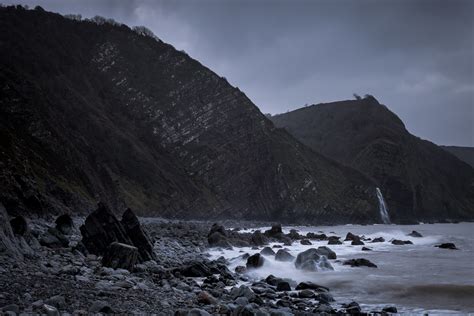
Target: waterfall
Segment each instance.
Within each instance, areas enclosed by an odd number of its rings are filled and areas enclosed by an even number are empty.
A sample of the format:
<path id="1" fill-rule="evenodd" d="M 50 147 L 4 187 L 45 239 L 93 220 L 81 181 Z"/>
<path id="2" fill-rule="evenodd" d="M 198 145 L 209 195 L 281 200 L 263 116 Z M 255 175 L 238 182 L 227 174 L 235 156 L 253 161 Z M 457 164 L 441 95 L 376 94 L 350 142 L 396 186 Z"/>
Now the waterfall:
<path id="1" fill-rule="evenodd" d="M 384 224 L 390 224 L 390 218 L 388 213 L 388 209 L 386 205 L 382 194 L 379 188 L 377 186 L 376 191 L 377 196 L 379 203 L 379 209 L 381 218 Z"/>

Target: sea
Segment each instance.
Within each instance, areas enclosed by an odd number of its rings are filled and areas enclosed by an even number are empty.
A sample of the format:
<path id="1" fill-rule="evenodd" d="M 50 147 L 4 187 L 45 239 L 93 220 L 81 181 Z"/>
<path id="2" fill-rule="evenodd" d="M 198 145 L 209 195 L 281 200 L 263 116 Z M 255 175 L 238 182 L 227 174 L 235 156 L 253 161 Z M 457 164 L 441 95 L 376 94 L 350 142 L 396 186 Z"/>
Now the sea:
<path id="1" fill-rule="evenodd" d="M 352 246 L 348 241 L 340 245 L 327 245 L 327 241 L 311 241 L 313 245 L 302 245 L 296 240 L 292 245 L 284 247 L 294 256 L 303 251 L 321 246 L 327 246 L 337 253 L 337 260 L 330 260 L 334 270 L 310 272 L 297 270 L 292 262 L 278 262 L 271 256 L 267 256 L 263 267 L 248 272 L 249 281 L 242 284 L 265 278 L 271 274 L 278 277 L 289 278 L 297 282 L 311 281 L 329 288 L 336 301 L 336 305 L 357 301 L 365 312 L 380 310 L 386 306 L 396 306 L 399 313 L 424 314 L 465 314 L 474 313 L 474 223 L 459 223 L 453 224 L 387 225 L 354 225 L 303 227 L 294 226 L 282 227 L 285 233 L 294 228 L 304 235 L 309 232 L 341 236 L 342 241 L 348 232 L 369 238 L 383 237 L 386 242 L 378 243 L 365 242 L 372 251 L 362 251 L 362 246 Z M 261 251 L 248 247 L 229 250 L 216 249 L 210 251 L 211 258 L 216 259 L 222 256 L 229 260 L 231 270 L 240 265 L 245 266 L 246 260 L 242 259 L 242 254 L 247 253 L 251 255 Z M 376 264 L 378 268 L 343 266 L 342 261 L 353 258 L 365 258 Z M 439 249 L 435 245 L 448 242 L 454 243 L 459 250 Z M 393 245 L 390 241 L 394 239 L 413 241 L 413 245 Z M 424 237 L 411 237 L 407 235 L 414 229 Z M 271 227 L 261 227 L 241 231 L 249 233 L 259 228 L 262 232 Z"/>

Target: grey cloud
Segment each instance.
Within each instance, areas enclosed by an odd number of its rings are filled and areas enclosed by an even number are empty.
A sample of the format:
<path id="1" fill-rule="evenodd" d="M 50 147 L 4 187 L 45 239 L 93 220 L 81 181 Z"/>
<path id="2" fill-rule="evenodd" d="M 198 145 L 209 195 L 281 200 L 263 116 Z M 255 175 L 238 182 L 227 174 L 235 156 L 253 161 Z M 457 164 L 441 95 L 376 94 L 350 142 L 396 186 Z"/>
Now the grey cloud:
<path id="1" fill-rule="evenodd" d="M 353 92 L 373 94 L 403 119 L 410 131 L 419 136 L 441 144 L 465 145 L 474 146 L 474 129 L 473 20 L 474 2 L 467 0 L 366 0 L 354 1 L 344 0 L 310 1 L 230 0 L 226 1 L 210 0 L 147 1 L 143 0 L 105 1 L 95 0 L 75 1 L 43 0 L 45 1 L 22 1 L 31 5 L 39 4 L 47 9 L 63 13 L 80 13 L 85 16 L 102 15 L 130 25 L 144 25 L 152 29 L 157 36 L 190 54 L 243 90 L 263 112 L 278 113 L 308 104 L 351 98 Z"/>

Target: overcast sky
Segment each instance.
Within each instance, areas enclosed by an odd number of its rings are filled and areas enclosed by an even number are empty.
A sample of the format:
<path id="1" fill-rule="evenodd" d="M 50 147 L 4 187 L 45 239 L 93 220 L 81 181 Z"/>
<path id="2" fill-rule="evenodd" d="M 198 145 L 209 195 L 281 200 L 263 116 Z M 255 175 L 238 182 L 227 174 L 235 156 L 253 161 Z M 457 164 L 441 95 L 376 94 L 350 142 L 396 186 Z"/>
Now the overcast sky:
<path id="1" fill-rule="evenodd" d="M 0 0 L 4 3 L 23 3 L 32 6 L 39 4 L 48 10 L 63 13 L 79 13 L 86 17 L 97 15 L 109 17 L 131 26 L 145 25 L 164 41 L 184 50 L 246 93 L 263 112 L 276 114 L 311 104 L 352 98 L 353 93 L 363 94 L 370 93 L 400 116 L 413 134 L 440 144 L 474 146 L 474 54 L 473 1 L 449 0 L 364 0 L 352 1 L 338 0 L 316 1 L 289 0 L 285 1 L 256 0 L 236 1 L 212 0 L 155 1 L 133 0 L 78 0 L 12 1 Z"/>

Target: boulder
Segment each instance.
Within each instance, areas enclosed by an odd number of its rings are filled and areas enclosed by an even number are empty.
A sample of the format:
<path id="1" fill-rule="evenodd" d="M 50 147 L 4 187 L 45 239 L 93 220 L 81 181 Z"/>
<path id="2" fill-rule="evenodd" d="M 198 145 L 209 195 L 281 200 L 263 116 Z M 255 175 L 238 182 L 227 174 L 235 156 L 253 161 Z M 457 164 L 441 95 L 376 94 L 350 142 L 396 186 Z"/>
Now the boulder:
<path id="1" fill-rule="evenodd" d="M 69 246 L 69 241 L 67 237 L 60 231 L 56 228 L 50 227 L 41 237 L 39 241 L 41 245 L 42 245 L 49 248 L 65 248 Z"/>
<path id="2" fill-rule="evenodd" d="M 302 239 L 300 242 L 301 245 L 312 245 L 312 243 L 307 239 Z"/>
<path id="3" fill-rule="evenodd" d="M 345 308 L 345 312 L 348 314 L 359 314 L 361 313 L 361 309 L 359 304 L 356 302 L 352 302 L 348 304 L 343 304 L 342 307 Z"/>
<path id="4" fill-rule="evenodd" d="M 260 254 L 268 256 L 274 256 L 275 254 L 275 252 L 271 249 L 273 248 L 267 247 L 266 247 L 261 250 Z"/>
<path id="5" fill-rule="evenodd" d="M 291 287 L 289 283 L 286 281 L 281 281 L 277 283 L 276 290 L 279 291 L 291 291 Z"/>
<path id="6" fill-rule="evenodd" d="M 187 265 L 183 268 L 179 269 L 180 274 L 186 277 L 205 277 L 213 275 L 213 272 L 212 272 L 210 267 L 204 263 L 202 262 L 197 261 L 191 263 Z"/>
<path id="7" fill-rule="evenodd" d="M 404 240 L 406 241 L 400 240 L 395 239 L 390 242 L 394 245 L 399 245 L 414 244 L 409 240 Z"/>
<path id="8" fill-rule="evenodd" d="M 265 260 L 263 256 L 258 253 L 256 253 L 248 258 L 247 261 L 246 265 L 247 269 L 256 268 L 263 266 Z"/>
<path id="9" fill-rule="evenodd" d="M 407 235 L 409 236 L 419 238 L 423 237 L 422 234 L 421 234 L 418 232 L 414 230 L 412 232 Z"/>
<path id="10" fill-rule="evenodd" d="M 90 306 L 89 311 L 91 313 L 96 313 L 111 314 L 115 313 L 114 311 L 108 303 L 103 301 L 96 301 Z"/>
<path id="11" fill-rule="evenodd" d="M 224 227 L 218 223 L 214 223 L 211 228 L 208 234 L 208 243 L 210 247 L 218 247 L 223 248 L 230 249 L 233 247 L 228 239 L 227 233 Z"/>
<path id="12" fill-rule="evenodd" d="M 353 234 L 350 232 L 348 232 L 346 236 L 345 241 L 349 241 L 360 240 L 360 237 L 357 235 Z"/>
<path id="13" fill-rule="evenodd" d="M 458 249 L 455 245 L 454 243 L 444 243 L 434 246 L 440 248 L 442 249 L 445 249 L 458 250 Z"/>
<path id="14" fill-rule="evenodd" d="M 257 231 L 254 231 L 250 238 L 250 244 L 254 246 L 262 246 L 268 244 L 268 241 L 265 235 L 260 232 L 262 231 L 259 230 L 255 230 Z"/>
<path id="15" fill-rule="evenodd" d="M 295 290 L 303 290 L 307 289 L 319 291 L 328 291 L 330 290 L 326 287 L 312 282 L 301 282 L 296 286 Z"/>
<path id="16" fill-rule="evenodd" d="M 134 245 L 121 224 L 118 220 L 105 204 L 99 202 L 98 208 L 87 217 L 84 224 L 80 228 L 82 236 L 82 242 L 88 251 L 89 253 L 97 255 L 104 255 L 111 243 L 116 242 L 129 245 Z"/>
<path id="17" fill-rule="evenodd" d="M 138 250 L 136 247 L 126 244 L 116 242 L 112 242 L 109 246 L 102 259 L 102 266 L 109 267 L 115 269 L 126 269 L 132 271 L 135 264 L 136 264 L 138 257 Z"/>
<path id="18" fill-rule="evenodd" d="M 334 269 L 331 264 L 328 260 L 326 256 L 322 255 L 319 260 L 319 261 L 316 262 L 317 268 L 321 270 L 334 270 Z"/>
<path id="19" fill-rule="evenodd" d="M 311 248 L 307 250 L 298 254 L 295 262 L 295 266 L 297 269 L 301 269 L 311 271 L 316 271 L 317 269 L 317 263 L 320 258 L 320 256 L 316 248 Z"/>
<path id="20" fill-rule="evenodd" d="M 245 297 L 250 301 L 254 300 L 256 298 L 256 294 L 248 287 L 244 285 L 239 286 L 241 287 L 233 287 L 230 292 L 230 297 L 234 300 L 238 298 L 239 297 Z"/>
<path id="21" fill-rule="evenodd" d="M 372 251 L 372 249 L 367 247 L 362 247 L 362 249 L 360 250 L 365 251 Z"/>
<path id="22" fill-rule="evenodd" d="M 382 309 L 382 314 L 385 313 L 398 313 L 398 311 L 396 307 L 394 306 L 387 306 Z"/>
<path id="23" fill-rule="evenodd" d="M 283 249 L 279 249 L 275 255 L 275 259 L 276 261 L 289 262 L 293 261 L 296 258 L 293 256 L 287 251 Z"/>
<path id="24" fill-rule="evenodd" d="M 48 305 L 53 306 L 59 309 L 64 309 L 66 306 L 66 301 L 64 296 L 60 295 L 56 295 L 44 301 L 44 303 Z"/>
<path id="25" fill-rule="evenodd" d="M 41 315 L 52 316 L 59 316 L 60 314 L 57 308 L 53 306 L 47 304 L 43 304 L 40 308 L 40 311 Z"/>
<path id="26" fill-rule="evenodd" d="M 339 245 L 343 243 L 339 240 L 341 238 L 337 236 L 331 236 L 329 237 L 328 238 L 328 245 Z"/>
<path id="27" fill-rule="evenodd" d="M 295 268 L 310 271 L 317 271 L 319 267 L 319 269 L 326 269 L 333 270 L 332 265 L 328 262 L 328 257 L 332 259 L 336 259 L 336 255 L 330 248 L 323 246 L 317 249 L 313 248 L 307 250 L 299 254 L 298 255 L 295 262 Z"/>
<path id="28" fill-rule="evenodd" d="M 238 266 L 235 268 L 235 272 L 241 274 L 247 273 L 246 272 L 247 270 L 245 266 Z"/>
<path id="29" fill-rule="evenodd" d="M 291 229 L 289 233 L 288 232 L 287 237 L 293 240 L 297 240 L 302 238 L 302 237 L 298 232 L 297 230 L 293 229 Z"/>
<path id="30" fill-rule="evenodd" d="M 359 267 L 364 266 L 368 267 L 377 268 L 377 265 L 376 265 L 370 261 L 364 258 L 359 258 L 357 259 L 353 259 L 347 260 L 343 262 L 343 265 L 349 265 L 352 267 Z"/>
<path id="31" fill-rule="evenodd" d="M 275 277 L 274 275 L 270 274 L 270 276 L 269 274 L 265 280 L 266 283 L 270 285 L 275 286 L 279 283 L 277 282 L 283 281 L 283 279 Z"/>
<path id="32" fill-rule="evenodd" d="M 73 221 L 71 217 L 67 214 L 64 214 L 60 216 L 55 220 L 55 228 L 62 233 L 62 234 L 67 235 L 71 234 L 73 227 Z"/>
<path id="33" fill-rule="evenodd" d="M 227 233 L 224 226 L 217 223 L 214 223 L 211 227 L 210 232 L 209 230 L 208 236 L 209 236 L 217 232 L 218 233 L 226 237 L 227 237 Z"/>
<path id="34" fill-rule="evenodd" d="M 376 238 L 375 238 L 370 242 L 374 243 L 385 242 L 385 239 L 382 237 L 378 237 Z"/>
<path id="35" fill-rule="evenodd" d="M 313 313 L 317 315 L 327 315 L 336 314 L 336 311 L 332 308 L 330 304 L 324 303 L 319 303 L 317 307 L 313 310 Z"/>
<path id="36" fill-rule="evenodd" d="M 25 236 L 28 232 L 29 231 L 28 224 L 26 220 L 23 216 L 18 216 L 14 218 L 10 221 L 10 223 L 11 227 L 14 234 L 20 236 Z"/>
<path id="37" fill-rule="evenodd" d="M 208 236 L 208 243 L 210 247 L 218 247 L 228 249 L 232 249 L 232 246 L 227 237 L 223 235 L 218 232 L 215 232 Z"/>
<path id="38" fill-rule="evenodd" d="M 305 290 L 301 290 L 298 294 L 298 297 L 301 298 L 314 298 L 316 296 L 314 292 L 313 291 L 308 289 L 303 289 Z"/>
<path id="39" fill-rule="evenodd" d="M 318 253 L 321 255 L 325 256 L 329 259 L 336 259 L 337 257 L 336 253 L 329 248 L 325 246 L 321 246 L 317 248 Z"/>
<path id="40" fill-rule="evenodd" d="M 270 237 L 277 238 L 283 235 L 282 228 L 281 224 L 274 224 L 276 225 L 272 225 L 271 229 L 268 230 L 264 232 L 265 235 Z"/>
<path id="41" fill-rule="evenodd" d="M 137 217 L 132 210 L 128 208 L 123 214 L 122 217 L 121 223 L 126 233 L 131 240 L 133 245 L 138 249 L 138 261 L 141 262 L 152 260 L 157 260 L 156 256 L 153 250 L 153 244 L 149 236 L 145 230 L 143 230 Z"/>
<path id="42" fill-rule="evenodd" d="M 325 240 L 329 238 L 324 234 L 316 234 L 312 232 L 308 232 L 306 235 L 306 238 L 310 239 L 321 240 Z"/>
<path id="43" fill-rule="evenodd" d="M 206 291 L 200 291 L 202 292 L 198 293 L 197 298 L 198 303 L 201 303 L 207 305 L 217 304 L 217 299 Z"/>
<path id="44" fill-rule="evenodd" d="M 18 240 L 15 236 L 12 228 L 10 222 L 8 215 L 4 206 L 0 202 L 0 254 L 5 254 L 9 257 L 13 257 L 13 258 L 23 260 L 23 254 L 20 249 L 19 245 Z"/>
<path id="45" fill-rule="evenodd" d="M 364 242 L 363 242 L 359 239 L 355 240 L 354 239 L 351 243 L 351 245 L 364 245 Z"/>
<path id="46" fill-rule="evenodd" d="M 316 300 L 318 300 L 320 304 L 329 304 L 330 302 L 334 302 L 335 300 L 332 295 L 328 292 L 322 292 L 317 295 Z"/>

